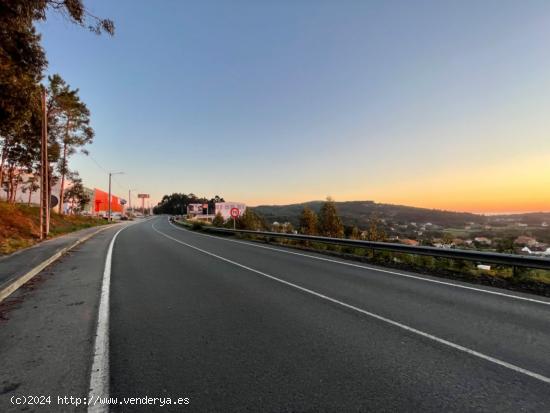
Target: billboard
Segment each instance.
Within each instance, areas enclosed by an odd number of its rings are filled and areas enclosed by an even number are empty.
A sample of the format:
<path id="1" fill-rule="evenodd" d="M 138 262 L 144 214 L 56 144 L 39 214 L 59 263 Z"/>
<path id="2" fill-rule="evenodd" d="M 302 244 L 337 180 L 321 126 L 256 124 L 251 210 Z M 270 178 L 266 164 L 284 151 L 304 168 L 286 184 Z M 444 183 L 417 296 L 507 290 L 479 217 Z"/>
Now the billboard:
<path id="1" fill-rule="evenodd" d="M 214 213 L 216 214 L 220 213 L 225 220 L 231 218 L 231 209 L 238 209 L 240 217 L 246 209 L 246 205 L 244 203 L 236 202 L 223 202 L 215 204 L 215 209 Z"/>

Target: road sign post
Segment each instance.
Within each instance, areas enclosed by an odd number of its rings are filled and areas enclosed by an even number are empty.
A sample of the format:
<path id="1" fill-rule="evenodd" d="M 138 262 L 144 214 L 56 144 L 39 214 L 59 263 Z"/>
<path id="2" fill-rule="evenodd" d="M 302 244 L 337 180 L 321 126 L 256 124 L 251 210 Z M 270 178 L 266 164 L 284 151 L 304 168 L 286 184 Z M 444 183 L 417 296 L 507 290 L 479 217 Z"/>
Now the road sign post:
<path id="1" fill-rule="evenodd" d="M 240 210 L 237 208 L 231 208 L 230 213 L 231 217 L 233 218 L 234 228 L 235 230 L 236 228 L 236 220 L 239 216 L 240 214 Z"/>

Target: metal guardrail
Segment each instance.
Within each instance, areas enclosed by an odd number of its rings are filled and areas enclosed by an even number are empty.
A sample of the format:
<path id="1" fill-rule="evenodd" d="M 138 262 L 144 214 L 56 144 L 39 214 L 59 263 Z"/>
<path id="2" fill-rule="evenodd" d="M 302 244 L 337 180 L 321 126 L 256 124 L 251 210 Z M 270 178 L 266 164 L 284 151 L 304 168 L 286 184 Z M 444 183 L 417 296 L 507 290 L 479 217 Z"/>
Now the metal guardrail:
<path id="1" fill-rule="evenodd" d="M 304 235 L 298 234 L 292 234 L 246 230 L 237 230 L 214 227 L 203 227 L 205 231 L 229 234 L 246 234 L 274 238 L 280 238 L 316 242 L 384 251 L 431 256 L 445 258 L 466 260 L 481 263 L 504 265 L 514 267 L 523 267 L 550 270 L 550 259 L 545 258 L 490 252 L 475 251 L 458 249 L 439 248 L 426 246 L 413 246 L 401 244 L 381 242 L 357 240 Z"/>

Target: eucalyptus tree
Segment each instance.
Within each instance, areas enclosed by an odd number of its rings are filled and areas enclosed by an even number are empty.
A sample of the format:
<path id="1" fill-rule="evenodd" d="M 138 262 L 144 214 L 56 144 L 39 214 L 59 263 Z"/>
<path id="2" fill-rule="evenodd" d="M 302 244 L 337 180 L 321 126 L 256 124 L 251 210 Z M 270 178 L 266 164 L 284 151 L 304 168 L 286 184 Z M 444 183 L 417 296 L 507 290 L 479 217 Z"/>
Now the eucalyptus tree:
<path id="1" fill-rule="evenodd" d="M 40 122 L 35 121 L 40 118 L 41 99 L 41 80 L 48 63 L 44 49 L 40 43 L 41 37 L 36 31 L 35 22 L 47 20 L 48 12 L 61 14 L 67 21 L 88 29 L 97 34 L 105 33 L 114 35 L 114 23 L 109 19 L 98 17 L 89 12 L 82 0 L 0 0 L 0 185 L 7 187 L 11 199 L 13 199 L 13 191 L 17 185 L 16 174 L 30 168 L 36 167 L 40 157 L 38 151 L 40 147 Z M 49 162 L 58 162 L 58 142 L 49 140 Z M 50 184 L 58 178 L 52 176 Z"/>
<path id="2" fill-rule="evenodd" d="M 73 89 L 62 79 L 60 75 L 56 74 L 48 77 L 49 83 L 48 105 L 49 107 L 49 134 L 55 138 L 59 145 L 60 151 L 57 167 L 60 179 L 59 206 L 59 213 L 63 213 L 63 205 L 65 185 L 65 180 L 69 172 L 68 159 L 79 150 L 86 155 L 88 152 L 84 147 L 93 142 L 94 132 L 90 124 L 90 112 L 86 105 L 80 98 L 78 93 L 79 89 Z"/>

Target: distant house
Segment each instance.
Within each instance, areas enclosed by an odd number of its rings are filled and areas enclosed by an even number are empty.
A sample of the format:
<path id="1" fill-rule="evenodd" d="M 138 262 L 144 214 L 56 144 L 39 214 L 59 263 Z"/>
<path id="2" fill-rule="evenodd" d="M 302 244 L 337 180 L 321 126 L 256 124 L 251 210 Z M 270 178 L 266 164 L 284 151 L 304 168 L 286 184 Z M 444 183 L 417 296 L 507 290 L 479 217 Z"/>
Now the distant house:
<path id="1" fill-rule="evenodd" d="M 451 245 L 454 246 L 459 246 L 464 244 L 466 242 L 463 239 L 459 238 L 455 238 L 454 240 L 453 238 Z"/>
<path id="2" fill-rule="evenodd" d="M 514 245 L 519 245 L 531 247 L 537 245 L 537 241 L 535 238 L 527 236 L 521 235 L 523 236 L 518 236 L 514 241 Z"/>
<path id="3" fill-rule="evenodd" d="M 489 238 L 485 237 L 476 237 L 474 238 L 474 242 L 475 242 L 482 245 L 491 245 L 492 241 Z"/>
<path id="4" fill-rule="evenodd" d="M 419 241 L 410 239 L 401 239 L 398 241 L 402 244 L 413 246 L 417 246 L 419 245 Z"/>
<path id="5" fill-rule="evenodd" d="M 291 223 L 289 222 L 280 223 L 276 221 L 271 225 L 271 231 L 273 232 L 277 232 L 286 233 L 290 231 L 295 232 Z"/>

